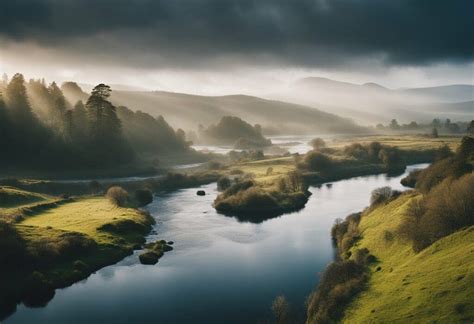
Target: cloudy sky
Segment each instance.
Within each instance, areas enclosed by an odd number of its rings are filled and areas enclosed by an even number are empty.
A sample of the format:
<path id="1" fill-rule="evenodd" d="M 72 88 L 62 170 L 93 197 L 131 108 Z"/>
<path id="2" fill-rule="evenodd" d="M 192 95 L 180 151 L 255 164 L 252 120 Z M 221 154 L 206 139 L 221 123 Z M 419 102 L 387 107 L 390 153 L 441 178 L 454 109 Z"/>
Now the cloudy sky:
<path id="1" fill-rule="evenodd" d="M 69 79 L 87 83 L 105 82 L 153 89 L 212 94 L 243 92 L 253 93 L 285 85 L 305 76 L 320 76 L 359 83 L 377 82 L 390 87 L 425 86 L 452 83 L 474 83 L 474 0 L 403 0 L 391 1 L 369 0 L 2 0 L 0 14 L 0 71 L 9 74 L 19 71 L 30 77 L 44 77 L 61 81 Z"/>

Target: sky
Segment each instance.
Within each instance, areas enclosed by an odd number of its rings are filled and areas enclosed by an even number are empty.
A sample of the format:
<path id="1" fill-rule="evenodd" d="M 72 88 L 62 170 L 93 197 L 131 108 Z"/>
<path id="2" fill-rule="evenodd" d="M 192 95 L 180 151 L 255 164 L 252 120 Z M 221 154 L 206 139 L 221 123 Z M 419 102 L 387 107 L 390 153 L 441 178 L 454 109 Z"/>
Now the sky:
<path id="1" fill-rule="evenodd" d="M 275 91 L 303 77 L 316 76 L 357 83 L 376 82 L 392 88 L 474 83 L 474 0 L 403 0 L 391 1 L 369 0 L 1 0 L 0 21 L 0 72 L 10 74 L 21 72 L 28 78 L 44 77 L 50 81 L 73 80 L 82 83 L 97 83 L 124 84 L 145 89 L 207 94 L 248 93 L 255 94 Z"/>

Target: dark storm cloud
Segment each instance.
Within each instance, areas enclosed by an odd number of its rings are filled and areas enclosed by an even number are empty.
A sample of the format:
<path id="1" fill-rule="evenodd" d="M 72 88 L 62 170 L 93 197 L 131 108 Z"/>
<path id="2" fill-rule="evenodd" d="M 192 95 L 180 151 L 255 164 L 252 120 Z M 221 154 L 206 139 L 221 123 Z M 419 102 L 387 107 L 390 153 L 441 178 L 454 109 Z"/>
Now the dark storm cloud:
<path id="1" fill-rule="evenodd" d="M 107 57 L 133 65 L 165 65 L 180 66 L 198 64 L 228 57 L 249 63 L 258 60 L 298 66 L 320 65 L 325 66 L 342 65 L 351 60 L 368 56 L 381 58 L 387 64 L 420 65 L 441 62 L 446 63 L 469 62 L 474 59 L 474 26 L 473 22 L 474 0 L 430 1 L 416 0 L 383 1 L 377 0 L 155 0 L 2 0 L 0 14 L 0 37 L 8 41 L 22 42 L 29 41 L 45 47 L 67 51 L 75 51 L 76 55 Z"/>

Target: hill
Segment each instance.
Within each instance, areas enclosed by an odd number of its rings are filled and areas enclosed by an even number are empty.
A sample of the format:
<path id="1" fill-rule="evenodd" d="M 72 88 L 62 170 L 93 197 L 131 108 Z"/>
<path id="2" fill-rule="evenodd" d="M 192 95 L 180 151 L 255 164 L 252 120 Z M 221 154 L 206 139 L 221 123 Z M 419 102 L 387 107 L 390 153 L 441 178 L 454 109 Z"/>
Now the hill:
<path id="1" fill-rule="evenodd" d="M 187 130 L 194 130 L 201 124 L 206 126 L 218 122 L 221 117 L 230 115 L 241 118 L 252 124 L 261 124 L 265 131 L 279 130 L 279 133 L 293 134 L 298 133 L 348 133 L 359 132 L 363 130 L 350 120 L 306 106 L 242 95 L 235 95 L 214 97 L 165 92 L 114 91 L 112 95 L 112 101 L 118 105 L 123 105 L 155 115 L 163 115 L 174 127 L 178 126 Z"/>
<path id="2" fill-rule="evenodd" d="M 357 245 L 358 249 L 367 248 L 376 257 L 378 262 L 370 267 L 370 277 L 367 290 L 361 293 L 348 308 L 343 319 L 344 323 L 383 322 L 407 322 L 424 323 L 436 321 L 455 323 L 474 319 L 474 300 L 469 297 L 474 295 L 474 226 L 464 229 L 441 239 L 419 253 L 414 252 L 410 243 L 394 235 L 392 239 L 388 239 L 395 233 L 403 218 L 411 201 L 417 198 L 417 194 L 412 193 L 403 195 L 390 203 L 379 207 L 362 217 L 359 226 L 361 238 Z"/>

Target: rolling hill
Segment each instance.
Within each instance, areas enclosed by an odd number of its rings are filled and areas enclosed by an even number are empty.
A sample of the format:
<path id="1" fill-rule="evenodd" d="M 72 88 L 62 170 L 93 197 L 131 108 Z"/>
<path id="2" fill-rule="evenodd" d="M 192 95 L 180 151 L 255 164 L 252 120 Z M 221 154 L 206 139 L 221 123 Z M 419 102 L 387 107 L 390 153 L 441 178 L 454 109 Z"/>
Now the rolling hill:
<path id="1" fill-rule="evenodd" d="M 155 116 L 161 115 L 175 128 L 182 128 L 186 130 L 197 130 L 200 125 L 207 126 L 217 122 L 224 116 L 234 116 L 239 117 L 252 124 L 260 124 L 266 133 L 292 134 L 345 133 L 361 132 L 366 131 L 349 119 L 306 106 L 242 95 L 232 95 L 211 97 L 159 91 L 112 91 L 111 101 L 118 106 L 122 105 L 134 110 L 140 110 Z M 78 87 L 67 86 L 64 92 L 69 101 L 73 102 L 87 98 L 87 94 Z"/>

